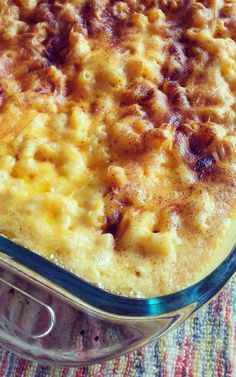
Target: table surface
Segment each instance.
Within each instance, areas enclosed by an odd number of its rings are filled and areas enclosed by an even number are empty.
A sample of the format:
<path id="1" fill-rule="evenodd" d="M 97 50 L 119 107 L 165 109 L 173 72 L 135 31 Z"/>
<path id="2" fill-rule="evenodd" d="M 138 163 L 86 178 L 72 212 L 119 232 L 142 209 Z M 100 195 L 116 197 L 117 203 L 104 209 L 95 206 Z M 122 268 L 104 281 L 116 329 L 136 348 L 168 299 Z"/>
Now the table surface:
<path id="1" fill-rule="evenodd" d="M 4 350 L 0 350 L 0 377 L 105 377 L 111 377 L 116 376 L 131 377 L 135 376 L 160 377 L 236 377 L 236 278 L 234 277 L 210 304 L 201 309 L 196 316 L 189 319 L 181 326 L 170 334 L 147 346 L 137 351 L 111 361 L 89 367 L 77 368 L 59 368 L 43 366 L 23 360 Z"/>

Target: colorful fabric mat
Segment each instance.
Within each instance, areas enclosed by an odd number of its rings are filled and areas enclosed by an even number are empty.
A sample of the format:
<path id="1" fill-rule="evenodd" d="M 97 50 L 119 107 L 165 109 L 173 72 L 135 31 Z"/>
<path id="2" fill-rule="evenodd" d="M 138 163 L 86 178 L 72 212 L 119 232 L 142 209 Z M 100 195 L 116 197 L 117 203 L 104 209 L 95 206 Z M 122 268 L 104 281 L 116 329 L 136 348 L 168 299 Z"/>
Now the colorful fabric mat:
<path id="1" fill-rule="evenodd" d="M 219 295 L 208 305 L 201 309 L 197 315 L 187 321 L 181 326 L 170 334 L 151 344 L 142 349 L 111 361 L 89 367 L 77 368 L 61 368 L 49 367 L 35 364 L 19 358 L 12 354 L 4 350 L 0 350 L 0 377 L 114 377 L 137 377 L 236 377 L 236 278 L 233 278 Z"/>

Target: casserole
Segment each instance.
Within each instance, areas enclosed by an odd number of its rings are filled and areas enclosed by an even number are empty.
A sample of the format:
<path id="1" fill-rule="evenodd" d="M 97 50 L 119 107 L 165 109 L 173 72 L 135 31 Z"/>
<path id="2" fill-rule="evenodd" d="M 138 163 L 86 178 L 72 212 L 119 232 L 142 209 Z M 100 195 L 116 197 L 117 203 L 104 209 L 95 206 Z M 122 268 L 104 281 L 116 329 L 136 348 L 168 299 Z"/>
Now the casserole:
<path id="1" fill-rule="evenodd" d="M 1 147 L 0 152 L 0 228 L 1 236 L 2 290 L 2 344 L 14 351 L 45 362 L 72 365 L 96 362 L 140 346 L 173 328 L 215 294 L 232 274 L 235 267 L 234 226 L 227 244 L 224 233 L 235 209 L 235 144 L 235 40 L 234 2 L 211 4 L 194 1 L 141 1 L 129 0 L 125 2 L 101 1 L 19 1 L 12 3 L 4 0 L 0 4 L 0 78 L 0 126 Z M 55 263 L 47 261 L 29 250 L 34 250 Z M 64 270 L 59 264 L 64 265 L 78 276 Z M 198 281 L 194 286 L 182 289 Z M 116 292 L 112 294 L 100 288 Z M 149 297 L 141 300 L 133 297 Z M 181 292 L 166 295 L 176 290 Z"/>

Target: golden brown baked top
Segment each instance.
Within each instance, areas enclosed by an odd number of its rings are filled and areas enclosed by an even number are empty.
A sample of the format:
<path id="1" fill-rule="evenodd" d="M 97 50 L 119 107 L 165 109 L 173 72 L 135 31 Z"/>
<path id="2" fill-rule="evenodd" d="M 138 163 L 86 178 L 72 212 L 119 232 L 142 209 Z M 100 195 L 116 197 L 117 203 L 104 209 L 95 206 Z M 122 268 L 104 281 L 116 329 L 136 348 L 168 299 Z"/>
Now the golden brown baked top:
<path id="1" fill-rule="evenodd" d="M 80 1 L 0 0 L 0 231 L 20 243 L 67 267 L 86 279 L 108 289 L 127 295 L 151 296 L 171 292 L 193 283 L 208 273 L 223 259 L 227 252 L 222 246 L 226 239 L 235 214 L 236 134 L 236 2 L 232 0 L 178 0 L 114 1 L 110 0 Z"/>

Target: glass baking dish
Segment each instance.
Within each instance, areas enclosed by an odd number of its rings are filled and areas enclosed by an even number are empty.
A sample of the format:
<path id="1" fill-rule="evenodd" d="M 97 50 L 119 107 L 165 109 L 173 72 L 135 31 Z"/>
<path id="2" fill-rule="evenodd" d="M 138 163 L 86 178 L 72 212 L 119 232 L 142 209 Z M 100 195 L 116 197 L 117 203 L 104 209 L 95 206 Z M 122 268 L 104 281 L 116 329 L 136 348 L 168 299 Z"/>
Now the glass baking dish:
<path id="1" fill-rule="evenodd" d="M 138 299 L 123 297 L 105 291 L 89 283 L 38 255 L 16 244 L 4 236 L 0 236 L 0 345 L 5 348 L 25 358 L 45 364 L 51 364 L 61 366 L 75 366 L 91 364 L 110 359 L 126 353 L 144 345 L 172 330 L 213 297 L 225 284 L 236 270 L 235 236 L 230 241 L 228 247 L 230 251 L 226 259 L 211 273 L 201 281 L 176 293 L 154 298 Z"/>

